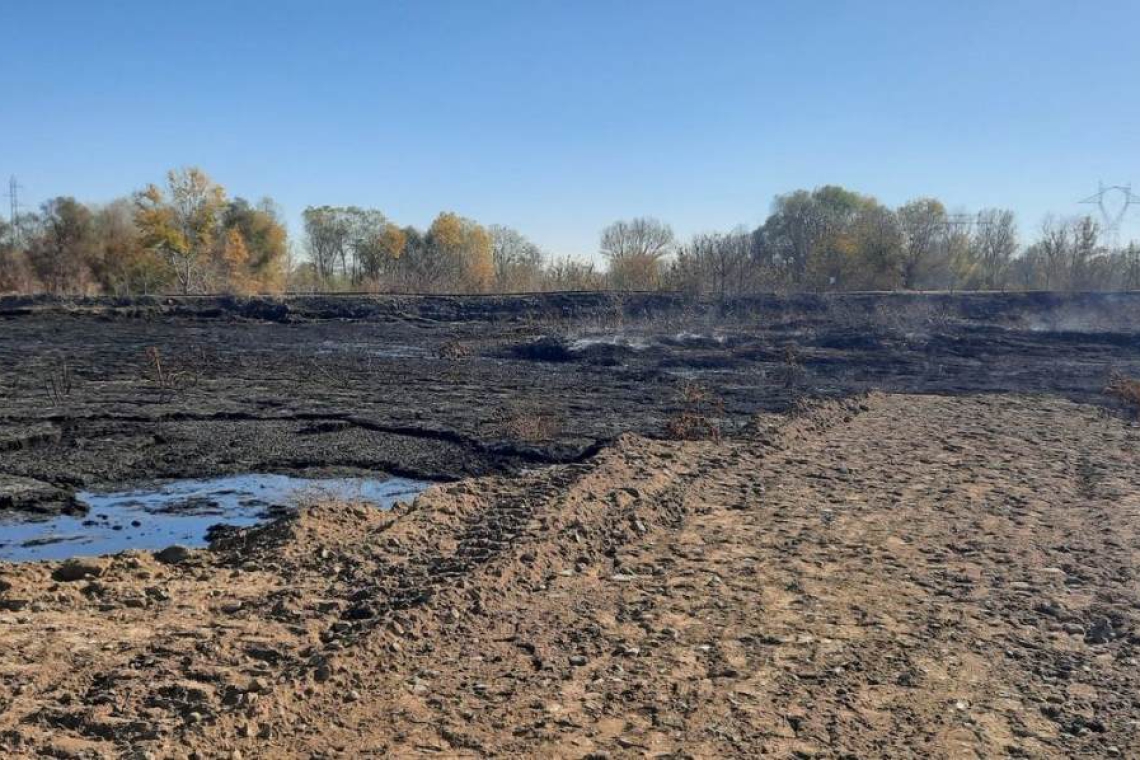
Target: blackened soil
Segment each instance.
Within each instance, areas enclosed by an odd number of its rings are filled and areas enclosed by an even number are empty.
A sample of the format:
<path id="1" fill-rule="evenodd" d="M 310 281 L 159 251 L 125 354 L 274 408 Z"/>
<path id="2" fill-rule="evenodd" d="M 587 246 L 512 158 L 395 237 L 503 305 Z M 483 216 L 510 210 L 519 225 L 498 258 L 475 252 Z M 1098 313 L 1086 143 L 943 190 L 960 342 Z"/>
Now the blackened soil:
<path id="1" fill-rule="evenodd" d="M 0 510 L 56 511 L 77 508 L 70 496 L 77 488 L 110 487 L 133 481 L 257 471 L 319 475 L 381 473 L 442 480 L 583 459 L 625 430 L 661 437 L 687 405 L 731 434 L 761 412 L 783 411 L 804 396 L 839 396 L 871 389 L 908 393 L 1040 393 L 1099 403 L 1110 371 L 1140 373 L 1139 295 L 971 295 L 812 297 L 710 304 L 669 297 L 560 294 L 512 298 L 179 299 L 67 303 L 30 299 L 0 299 Z M 705 390 L 696 410 L 685 400 L 687 383 Z"/>

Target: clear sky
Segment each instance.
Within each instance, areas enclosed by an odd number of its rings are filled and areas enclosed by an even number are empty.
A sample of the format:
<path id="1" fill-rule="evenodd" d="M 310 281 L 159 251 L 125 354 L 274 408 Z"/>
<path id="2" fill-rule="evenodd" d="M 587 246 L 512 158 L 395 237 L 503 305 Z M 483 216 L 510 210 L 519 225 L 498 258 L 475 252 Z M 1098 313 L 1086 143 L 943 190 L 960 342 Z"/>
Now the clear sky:
<path id="1" fill-rule="evenodd" d="M 237 196 L 274 196 L 298 236 L 300 210 L 310 204 L 352 204 L 380 208 L 398 223 L 425 226 L 440 209 L 518 228 L 555 254 L 593 255 L 600 227 L 618 218 L 654 214 L 683 234 L 761 223 L 777 192 L 840 183 L 896 205 L 918 195 L 935 195 L 957 210 L 1003 205 L 1017 210 L 1024 235 L 1031 237 L 1046 212 L 1069 215 L 1095 209 L 1074 203 L 1095 191 L 1098 181 L 1140 184 L 1140 0 L 931 1 L 572 2 L 472 0 L 461 2 L 210 2 L 37 2 L 0 0 L 0 177 L 17 174 L 29 205 L 65 193 L 93 203 L 128 194 L 175 166 L 199 165 Z M 1134 208 L 1125 234 L 1140 236 L 1140 208 Z"/>

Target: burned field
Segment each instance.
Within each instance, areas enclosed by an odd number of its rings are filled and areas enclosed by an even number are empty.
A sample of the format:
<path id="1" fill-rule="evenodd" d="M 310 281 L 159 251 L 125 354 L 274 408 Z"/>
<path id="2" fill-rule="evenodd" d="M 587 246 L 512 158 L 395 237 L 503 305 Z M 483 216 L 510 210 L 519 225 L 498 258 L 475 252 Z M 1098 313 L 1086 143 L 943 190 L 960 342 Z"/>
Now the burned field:
<path id="1" fill-rule="evenodd" d="M 67 508 L 72 491 L 151 478 L 178 478 L 249 472 L 336 474 L 381 472 L 433 480 L 450 480 L 544 464 L 578 462 L 625 431 L 661 438 L 687 406 L 686 391 L 697 386 L 713 406 L 703 412 L 727 433 L 747 425 L 758 412 L 785 412 L 800 400 L 877 390 L 906 393 L 1044 393 L 1098 403 L 1112 373 L 1140 370 L 1140 336 L 1124 328 L 1140 299 L 1106 296 L 1089 303 L 1025 303 L 1024 297 L 994 295 L 967 306 L 950 298 L 860 301 L 857 297 L 738 305 L 738 313 L 651 296 L 607 299 L 598 295 L 521 300 L 477 299 L 316 300 L 284 312 L 227 301 L 154 302 L 145 307 L 101 302 L 68 310 L 14 302 L 0 325 L 0 479 L 0 508 L 48 511 Z"/>
<path id="2" fill-rule="evenodd" d="M 523 756 L 1101 757 L 1136 753 L 1138 614 L 1134 557 L 1140 542 L 1137 429 L 1124 378 L 1140 376 L 1140 298 L 1127 295 L 854 295 L 698 303 L 677 297 L 587 294 L 505 298 L 338 298 L 0 302 L 0 507 L 9 521 L 83 510 L 76 493 L 151 480 L 259 473 L 313 477 L 401 476 L 436 484 L 389 512 L 321 502 L 253 528 L 219 531 L 211 548 L 164 556 L 139 551 L 75 563 L 0 564 L 0 744 L 10 756 L 102 757 Z"/>

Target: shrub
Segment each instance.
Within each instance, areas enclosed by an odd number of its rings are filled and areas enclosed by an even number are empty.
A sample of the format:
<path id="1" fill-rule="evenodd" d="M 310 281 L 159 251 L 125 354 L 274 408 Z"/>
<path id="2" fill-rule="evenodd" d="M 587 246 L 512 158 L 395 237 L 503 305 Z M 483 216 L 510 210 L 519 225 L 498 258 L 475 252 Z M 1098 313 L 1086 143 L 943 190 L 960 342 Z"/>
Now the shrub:
<path id="1" fill-rule="evenodd" d="M 473 353 L 472 349 L 468 345 L 463 343 L 458 340 L 449 340 L 441 345 L 437 353 L 439 358 L 443 359 L 452 360 L 470 357 Z"/>
<path id="2" fill-rule="evenodd" d="M 687 380 L 681 387 L 678 394 L 680 409 L 666 422 L 666 432 L 669 437 L 676 440 L 705 440 L 720 441 L 722 434 L 719 419 L 724 413 L 723 401 L 713 396 L 702 384 Z"/>
<path id="3" fill-rule="evenodd" d="M 1140 416 L 1140 381 L 1117 372 L 1113 372 L 1105 389 L 1105 394 L 1124 404 Z"/>
<path id="4" fill-rule="evenodd" d="M 550 441 L 557 437 L 563 428 L 562 420 L 554 414 L 534 409 L 518 409 L 507 411 L 500 416 L 499 427 L 502 435 L 511 440 L 530 443 L 537 443 Z"/>

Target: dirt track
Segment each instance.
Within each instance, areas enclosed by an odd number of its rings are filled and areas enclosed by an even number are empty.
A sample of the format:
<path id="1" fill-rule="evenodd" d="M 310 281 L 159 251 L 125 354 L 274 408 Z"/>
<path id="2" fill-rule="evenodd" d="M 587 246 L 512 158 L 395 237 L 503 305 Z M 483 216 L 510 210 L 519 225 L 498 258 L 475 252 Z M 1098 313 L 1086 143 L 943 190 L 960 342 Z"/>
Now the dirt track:
<path id="1" fill-rule="evenodd" d="M 860 757 L 1133 757 L 1140 753 L 1136 553 L 1140 546 L 1138 428 L 1101 409 L 1040 396 L 941 397 L 872 394 L 785 419 L 770 416 L 736 441 L 683 443 L 624 436 L 588 462 L 435 487 L 397 514 L 327 504 L 171 566 L 130 554 L 99 563 L 99 578 L 55 583 L 44 564 L 6 569 L 4 598 L 29 605 L 0 617 L 0 742 L 12 756 L 263 757 Z"/>

